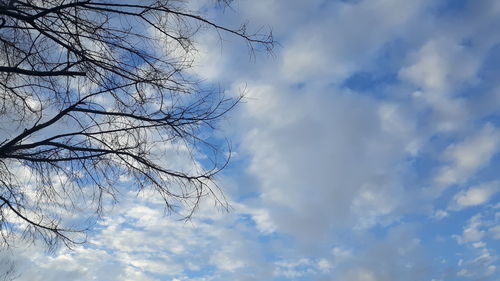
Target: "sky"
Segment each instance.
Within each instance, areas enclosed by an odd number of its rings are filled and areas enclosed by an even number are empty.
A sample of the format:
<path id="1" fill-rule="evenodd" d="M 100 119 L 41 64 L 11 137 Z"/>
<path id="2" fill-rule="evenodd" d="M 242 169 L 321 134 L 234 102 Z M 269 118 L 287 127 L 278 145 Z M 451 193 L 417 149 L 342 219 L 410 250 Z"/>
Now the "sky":
<path id="1" fill-rule="evenodd" d="M 19 280 L 115 280 L 164 281 L 252 280 L 435 281 L 500 281 L 500 153 L 500 2 L 495 0 L 234 0 L 231 9 L 220 10 L 210 0 L 195 0 L 188 3 L 191 9 L 200 11 L 216 21 L 229 26 L 248 21 L 250 30 L 269 26 L 279 44 L 270 55 L 259 51 L 253 57 L 242 39 L 207 31 L 197 35 L 198 51 L 193 72 L 208 84 L 220 85 L 228 95 L 237 95 L 244 91 L 246 98 L 220 125 L 218 133 L 231 139 L 233 154 L 231 165 L 217 178 L 231 206 L 230 213 L 219 209 L 210 201 L 204 201 L 193 218 L 188 222 L 164 215 L 164 206 L 146 193 L 128 192 L 95 227 L 89 238 L 89 243 L 70 250 L 63 247 L 52 253 L 44 252 L 41 245 L 20 246 L 0 253 L 0 262 L 9 260 L 15 264 Z"/>

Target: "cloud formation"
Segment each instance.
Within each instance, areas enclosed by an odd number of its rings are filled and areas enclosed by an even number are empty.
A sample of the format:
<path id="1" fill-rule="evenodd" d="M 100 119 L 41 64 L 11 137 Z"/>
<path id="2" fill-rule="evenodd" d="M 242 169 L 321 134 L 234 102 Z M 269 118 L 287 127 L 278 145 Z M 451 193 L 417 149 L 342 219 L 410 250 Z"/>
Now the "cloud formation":
<path id="1" fill-rule="evenodd" d="M 70 280 L 260 280 L 346 280 L 351 281 L 442 280 L 497 280 L 499 276 L 498 240 L 500 236 L 498 209 L 499 124 L 498 113 L 500 102 L 498 75 L 500 68 L 488 62 L 497 58 L 500 35 L 495 31 L 500 25 L 500 6 L 497 1 L 414 1 L 410 0 L 310 1 L 235 1 L 234 8 L 238 13 L 211 9 L 207 1 L 192 1 L 193 8 L 201 9 L 229 24 L 244 16 L 253 23 L 272 26 L 281 44 L 274 58 L 241 59 L 244 47 L 227 40 L 221 44 L 207 34 L 200 38 L 198 75 L 210 82 L 220 81 L 231 92 L 238 94 L 245 89 L 246 99 L 224 126 L 225 132 L 233 136 L 236 157 L 233 165 L 220 180 L 233 207 L 230 213 L 218 212 L 209 201 L 203 203 L 192 221 L 183 222 L 163 216 L 161 202 L 152 202 L 145 193 L 137 197 L 131 193 L 97 226 L 89 244 L 70 251 L 62 249 L 49 257 L 35 247 L 12 253 L 22 274 L 19 280 L 54 280 L 55 276 Z"/>

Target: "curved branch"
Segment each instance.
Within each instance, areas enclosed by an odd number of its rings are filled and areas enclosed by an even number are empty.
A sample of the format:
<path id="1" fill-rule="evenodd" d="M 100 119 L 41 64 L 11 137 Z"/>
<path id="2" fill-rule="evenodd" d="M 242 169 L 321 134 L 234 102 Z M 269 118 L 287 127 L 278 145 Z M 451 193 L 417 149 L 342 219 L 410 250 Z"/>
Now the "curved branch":
<path id="1" fill-rule="evenodd" d="M 9 73 L 15 73 L 30 76 L 39 76 L 43 77 L 50 76 L 86 76 L 86 72 L 72 71 L 67 71 L 63 70 L 59 71 L 45 71 L 31 70 L 14 67 L 2 66 L 0 66 L 0 72 Z"/>

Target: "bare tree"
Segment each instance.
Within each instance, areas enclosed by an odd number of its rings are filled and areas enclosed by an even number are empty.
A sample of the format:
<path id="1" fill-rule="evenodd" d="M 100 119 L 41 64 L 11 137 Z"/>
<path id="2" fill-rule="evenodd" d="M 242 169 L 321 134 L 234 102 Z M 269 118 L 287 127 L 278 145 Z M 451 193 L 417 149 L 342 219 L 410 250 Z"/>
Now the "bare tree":
<path id="1" fill-rule="evenodd" d="M 225 201 L 218 191 L 213 177 L 227 164 L 227 153 L 209 137 L 216 124 L 239 100 L 225 97 L 220 91 L 201 87 L 190 71 L 195 53 L 194 35 L 201 30 L 209 30 L 242 38 L 252 48 L 272 49 L 273 39 L 269 34 L 249 34 L 244 26 L 234 29 L 227 28 L 186 9 L 185 1 L 165 0 L 127 1 L 84 0 L 0 0 L 0 175 L 0 234 L 6 244 L 12 237 L 20 235 L 30 241 L 43 240 L 51 247 L 61 241 L 68 245 L 85 241 L 79 234 L 84 233 L 88 224 L 82 223 L 82 216 L 91 219 L 102 215 L 104 203 L 119 199 L 118 186 L 124 182 L 138 191 L 150 190 L 165 203 L 166 209 L 175 212 L 184 207 L 190 216 L 202 197 L 209 195 L 223 205 Z M 167 147 L 188 148 L 192 164 L 185 167 L 167 157 Z M 203 165 L 199 163 L 199 155 L 208 156 Z M 86 213 L 90 207 L 93 213 Z"/>

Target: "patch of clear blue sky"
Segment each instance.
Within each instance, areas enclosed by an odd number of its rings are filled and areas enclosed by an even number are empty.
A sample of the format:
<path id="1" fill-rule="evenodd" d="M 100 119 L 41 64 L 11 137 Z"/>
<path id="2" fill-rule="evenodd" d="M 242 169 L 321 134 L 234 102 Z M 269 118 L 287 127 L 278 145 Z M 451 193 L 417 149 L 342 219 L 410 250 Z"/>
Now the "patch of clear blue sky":
<path id="1" fill-rule="evenodd" d="M 373 93 L 374 88 L 377 88 L 377 86 L 381 86 L 393 83 L 396 81 L 397 74 L 393 73 L 383 73 L 375 72 L 359 71 L 352 75 L 342 83 L 342 87 L 350 89 L 354 91 L 363 92 L 368 92 Z"/>
<path id="2" fill-rule="evenodd" d="M 398 72 L 400 68 L 402 59 L 412 50 L 408 48 L 409 43 L 401 39 L 394 39 L 383 45 L 381 49 L 377 51 L 376 58 L 367 66 L 355 72 L 345 79 L 340 85 L 340 87 L 368 95 L 376 99 L 384 99 L 387 95 L 387 88 L 398 83 L 399 83 Z"/>
<path id="3" fill-rule="evenodd" d="M 439 15 L 455 14 L 455 13 L 463 11 L 471 1 L 477 1 L 475 0 L 446 0 L 444 1 L 436 1 L 439 3 L 437 11 Z"/>

